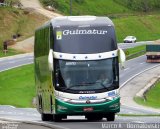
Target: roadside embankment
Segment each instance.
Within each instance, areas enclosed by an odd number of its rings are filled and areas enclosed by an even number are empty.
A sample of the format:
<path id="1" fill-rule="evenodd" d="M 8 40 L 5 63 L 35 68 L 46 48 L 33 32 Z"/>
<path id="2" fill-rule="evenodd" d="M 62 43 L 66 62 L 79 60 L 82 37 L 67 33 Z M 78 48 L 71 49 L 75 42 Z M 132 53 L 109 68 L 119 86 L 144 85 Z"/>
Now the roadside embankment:
<path id="1" fill-rule="evenodd" d="M 49 11 L 43 8 L 38 0 L 31 0 L 33 1 L 25 0 L 20 0 L 22 4 L 24 9 L 29 9 L 31 13 L 32 12 L 35 12 L 39 14 L 43 15 L 48 18 L 50 19 L 58 16 L 62 16 L 61 15 L 54 12 Z M 23 41 L 18 42 L 15 44 L 11 46 L 11 48 L 19 51 L 26 52 L 33 52 L 34 46 L 33 48 L 34 44 L 34 38 L 33 36 Z M 34 31 L 35 31 L 35 29 L 31 30 Z"/>

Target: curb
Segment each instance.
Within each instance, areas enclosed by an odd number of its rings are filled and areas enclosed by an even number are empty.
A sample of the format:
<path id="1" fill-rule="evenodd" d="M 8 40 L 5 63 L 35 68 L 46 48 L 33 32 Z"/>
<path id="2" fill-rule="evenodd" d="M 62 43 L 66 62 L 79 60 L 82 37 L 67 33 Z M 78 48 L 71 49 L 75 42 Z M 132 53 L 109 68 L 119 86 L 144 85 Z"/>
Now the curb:
<path id="1" fill-rule="evenodd" d="M 156 83 L 159 79 L 160 81 L 160 76 L 152 78 L 148 84 L 137 93 L 136 92 L 136 97 L 138 97 L 146 99 L 145 96 L 145 95 L 149 89 L 150 90 L 153 86 L 155 86 Z"/>

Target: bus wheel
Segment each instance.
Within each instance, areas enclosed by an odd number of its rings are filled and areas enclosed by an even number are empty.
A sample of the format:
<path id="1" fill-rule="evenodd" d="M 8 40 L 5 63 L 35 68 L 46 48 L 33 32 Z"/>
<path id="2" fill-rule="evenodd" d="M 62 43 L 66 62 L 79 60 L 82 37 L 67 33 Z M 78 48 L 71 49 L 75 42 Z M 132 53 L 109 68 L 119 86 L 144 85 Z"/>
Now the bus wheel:
<path id="1" fill-rule="evenodd" d="M 109 121 L 114 121 L 115 119 L 115 114 L 113 113 L 108 114 L 106 117 L 108 122 Z"/>
<path id="2" fill-rule="evenodd" d="M 51 114 L 46 114 L 42 113 L 41 116 L 42 121 L 53 121 L 53 115 Z"/>
<path id="3" fill-rule="evenodd" d="M 54 114 L 53 116 L 53 120 L 56 122 L 60 122 L 62 120 L 62 116 L 60 115 Z"/>

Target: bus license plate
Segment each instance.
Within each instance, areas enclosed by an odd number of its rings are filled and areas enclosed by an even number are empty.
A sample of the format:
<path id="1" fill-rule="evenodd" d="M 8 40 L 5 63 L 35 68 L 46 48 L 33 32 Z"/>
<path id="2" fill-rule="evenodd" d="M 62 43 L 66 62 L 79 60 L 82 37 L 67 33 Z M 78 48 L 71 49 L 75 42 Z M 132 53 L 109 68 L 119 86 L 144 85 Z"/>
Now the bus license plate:
<path id="1" fill-rule="evenodd" d="M 86 107 L 82 109 L 84 110 L 82 111 L 93 111 L 93 107 Z"/>

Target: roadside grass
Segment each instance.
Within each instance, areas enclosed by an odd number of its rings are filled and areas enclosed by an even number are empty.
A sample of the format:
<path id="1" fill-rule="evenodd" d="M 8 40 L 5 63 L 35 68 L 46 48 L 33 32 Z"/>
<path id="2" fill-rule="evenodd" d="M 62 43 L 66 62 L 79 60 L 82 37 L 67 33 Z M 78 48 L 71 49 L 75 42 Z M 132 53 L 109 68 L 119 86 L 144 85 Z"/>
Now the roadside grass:
<path id="1" fill-rule="evenodd" d="M 135 58 L 145 54 L 146 50 L 146 45 L 140 45 L 142 46 L 138 46 L 131 48 L 125 49 L 124 51 L 126 55 L 126 58 L 127 60 Z"/>
<path id="2" fill-rule="evenodd" d="M 133 12 L 133 11 L 122 5 L 118 4 L 112 0 L 108 0 L 106 3 L 106 0 L 72 0 L 72 15 L 104 15 L 116 13 L 117 14 L 127 13 Z M 63 1 L 65 0 L 59 0 L 55 1 L 51 0 L 40 0 L 43 4 L 44 5 L 52 5 L 59 11 L 65 15 L 70 15 L 70 2 L 69 0 Z"/>
<path id="3" fill-rule="evenodd" d="M 135 36 L 137 37 L 137 41 L 143 41 L 160 39 L 160 24 L 159 19 L 160 21 L 160 15 L 158 14 L 153 14 L 151 15 L 146 15 L 132 16 L 124 17 L 113 19 L 113 23 L 114 21 L 117 36 L 118 42 L 123 42 L 123 40 L 126 36 L 131 35 Z"/>
<path id="4" fill-rule="evenodd" d="M 6 55 L 4 53 L 2 49 L 0 52 L 0 57 L 4 57 L 11 56 L 19 54 L 22 54 L 22 52 L 17 51 L 13 49 L 8 49 L 8 51 Z"/>
<path id="5" fill-rule="evenodd" d="M 34 77 L 34 73 L 33 69 L 34 65 L 33 64 L 29 65 L 23 66 L 13 69 L 2 72 L 0 72 L 0 104 L 3 105 L 12 105 L 18 107 L 33 107 L 32 102 L 33 99 L 35 95 L 35 88 Z"/>
<path id="6" fill-rule="evenodd" d="M 160 82 L 158 83 L 153 87 L 146 93 L 146 100 L 142 99 L 144 98 L 136 97 L 134 98 L 135 102 L 141 105 L 142 105 L 155 108 L 159 108 L 160 110 L 160 100 L 159 102 L 160 94 Z"/>
<path id="7" fill-rule="evenodd" d="M 11 40 L 13 35 L 18 34 L 22 35 L 21 36 L 18 40 L 23 40 L 33 35 L 36 28 L 40 26 L 49 19 L 40 14 L 35 13 L 20 9 L 13 8 L 9 7 L 0 7 L 0 41 L 0 51 L 3 47 L 3 41 L 7 40 Z"/>

